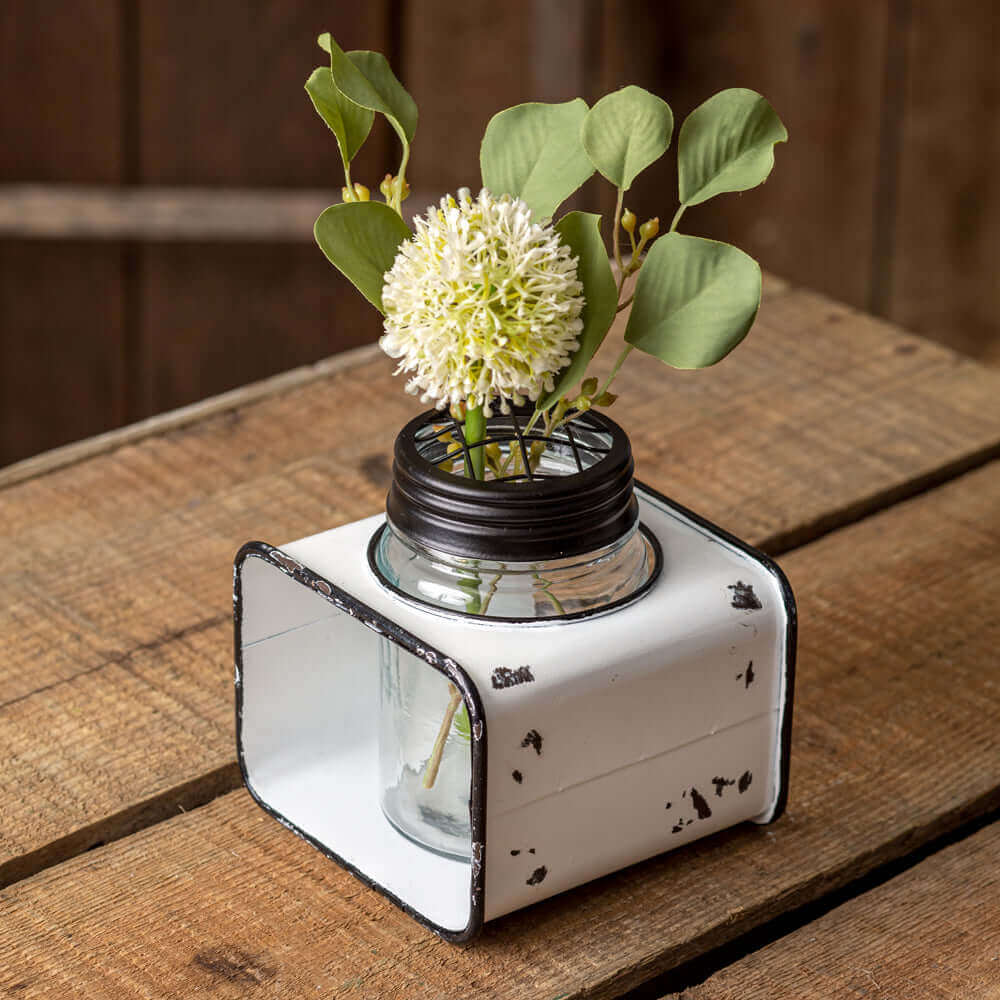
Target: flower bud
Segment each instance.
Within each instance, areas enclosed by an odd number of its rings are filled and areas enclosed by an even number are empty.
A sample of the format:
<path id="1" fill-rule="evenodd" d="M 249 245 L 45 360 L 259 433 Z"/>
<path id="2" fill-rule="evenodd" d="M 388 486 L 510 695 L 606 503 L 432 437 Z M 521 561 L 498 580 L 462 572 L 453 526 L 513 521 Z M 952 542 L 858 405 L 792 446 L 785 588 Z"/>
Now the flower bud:
<path id="1" fill-rule="evenodd" d="M 596 377 L 591 377 L 584 381 L 581 387 L 581 395 L 589 397 L 592 397 L 597 390 L 598 386 L 598 381 Z"/>
<path id="2" fill-rule="evenodd" d="M 365 202 L 370 201 L 370 192 L 368 188 L 359 182 L 355 182 L 354 187 L 354 191 L 358 201 Z"/>
<path id="3" fill-rule="evenodd" d="M 579 411 L 584 412 L 590 409 L 592 405 L 590 398 L 581 395 L 573 402 L 573 406 Z"/>
<path id="4" fill-rule="evenodd" d="M 659 232 L 659 221 L 658 217 L 654 217 L 641 225 L 639 230 L 641 239 L 645 242 L 655 237 Z"/>
<path id="5" fill-rule="evenodd" d="M 400 194 L 400 202 L 404 201 L 409 196 L 410 192 L 410 186 L 408 182 L 404 177 L 402 180 L 402 186 Z"/>
<path id="6" fill-rule="evenodd" d="M 606 390 L 602 395 L 595 400 L 596 404 L 602 406 L 610 406 L 617 400 L 617 395 Z"/>
<path id="7" fill-rule="evenodd" d="M 394 178 L 391 174 L 387 173 L 380 184 L 379 191 L 387 201 L 390 200 L 392 193 L 392 187 Z"/>
<path id="8" fill-rule="evenodd" d="M 621 224 L 623 229 L 630 234 L 633 233 L 636 225 L 637 219 L 636 215 L 631 210 L 625 209 L 621 219 Z"/>
<path id="9" fill-rule="evenodd" d="M 355 201 L 356 199 L 354 194 L 348 186 L 344 186 L 341 191 L 342 201 L 346 203 Z"/>

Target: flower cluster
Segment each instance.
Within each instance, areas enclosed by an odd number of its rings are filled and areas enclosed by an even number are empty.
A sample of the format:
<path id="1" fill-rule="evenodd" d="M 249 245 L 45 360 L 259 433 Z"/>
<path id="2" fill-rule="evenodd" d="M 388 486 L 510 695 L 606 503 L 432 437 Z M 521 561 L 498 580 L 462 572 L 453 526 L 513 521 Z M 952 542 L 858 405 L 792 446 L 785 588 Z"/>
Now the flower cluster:
<path id="1" fill-rule="evenodd" d="M 482 406 L 487 417 L 497 401 L 503 412 L 554 389 L 553 376 L 568 363 L 579 345 L 584 299 L 577 275 L 577 262 L 550 223 L 533 222 L 531 210 L 522 200 L 505 195 L 496 199 L 484 188 L 475 200 L 464 187 L 455 198 L 448 196 L 415 220 L 416 234 L 402 244 L 391 268 L 386 274 L 382 297 L 385 318 L 381 349 L 400 361 L 397 371 L 412 374 L 406 391 L 422 393 L 422 402 L 435 401 L 438 408 L 465 402 L 471 407 Z"/>

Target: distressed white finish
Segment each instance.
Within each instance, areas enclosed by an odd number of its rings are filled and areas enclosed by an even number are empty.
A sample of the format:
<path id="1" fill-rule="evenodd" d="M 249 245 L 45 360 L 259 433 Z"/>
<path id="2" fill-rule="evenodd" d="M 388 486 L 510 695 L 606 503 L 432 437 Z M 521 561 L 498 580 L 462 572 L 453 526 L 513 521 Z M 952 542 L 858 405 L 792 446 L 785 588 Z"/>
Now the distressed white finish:
<path id="1" fill-rule="evenodd" d="M 779 579 L 766 565 L 638 487 L 642 520 L 663 546 L 664 571 L 647 595 L 621 610 L 578 621 L 525 626 L 483 623 L 405 603 L 383 587 L 368 567 L 366 548 L 382 517 L 360 521 L 283 546 L 281 551 L 461 665 L 480 695 L 485 716 L 488 771 L 486 785 L 485 920 L 495 917 L 743 820 L 769 821 L 778 805 L 789 613 Z M 458 933 L 470 922 L 471 866 L 435 856 L 396 834 L 378 811 L 378 678 L 375 633 L 278 568 L 252 555 L 243 568 L 243 756 L 249 785 L 261 801 L 434 924 Z M 494 670 L 528 666 L 533 681 L 495 688 Z"/>

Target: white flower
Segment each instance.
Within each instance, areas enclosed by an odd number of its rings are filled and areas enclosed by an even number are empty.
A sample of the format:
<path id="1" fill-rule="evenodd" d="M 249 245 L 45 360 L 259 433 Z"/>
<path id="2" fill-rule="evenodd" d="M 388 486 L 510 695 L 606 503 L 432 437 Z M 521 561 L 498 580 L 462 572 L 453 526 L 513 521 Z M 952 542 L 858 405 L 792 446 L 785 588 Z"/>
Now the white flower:
<path id="1" fill-rule="evenodd" d="M 533 222 L 530 208 L 522 201 L 506 195 L 496 200 L 485 188 L 474 201 L 466 187 L 455 198 L 448 196 L 415 220 L 416 234 L 402 245 L 385 279 L 382 298 L 386 318 L 380 346 L 390 356 L 401 360 L 396 371 L 412 373 L 406 391 L 422 393 L 422 402 L 434 400 L 439 408 L 466 400 L 471 407 L 482 405 L 488 417 L 495 400 L 508 413 L 510 401 L 520 406 L 554 387 L 553 376 L 570 361 L 582 329 L 583 287 L 577 279 L 577 262 L 547 219 L 543 225 Z"/>

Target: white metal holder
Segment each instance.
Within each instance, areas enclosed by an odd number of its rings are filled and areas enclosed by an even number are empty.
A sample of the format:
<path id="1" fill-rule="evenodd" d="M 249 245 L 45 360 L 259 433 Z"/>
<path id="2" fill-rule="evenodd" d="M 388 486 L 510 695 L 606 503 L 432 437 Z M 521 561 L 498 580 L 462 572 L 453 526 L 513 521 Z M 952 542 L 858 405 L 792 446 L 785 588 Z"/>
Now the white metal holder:
<path id="1" fill-rule="evenodd" d="M 468 940 L 486 921 L 742 821 L 769 823 L 782 813 L 787 795 L 796 620 L 792 593 L 781 571 L 767 557 L 637 482 L 641 521 L 662 549 L 663 571 L 642 598 L 624 608 L 566 621 L 484 622 L 406 602 L 382 584 L 370 567 L 366 550 L 385 517 L 371 517 L 276 548 L 256 541 L 243 547 L 235 562 L 237 754 L 247 787 L 261 807 L 449 941 Z M 377 642 L 381 636 L 449 678 L 460 690 L 471 720 L 471 864 L 439 856 L 402 837 L 385 819 L 379 807 Z"/>

